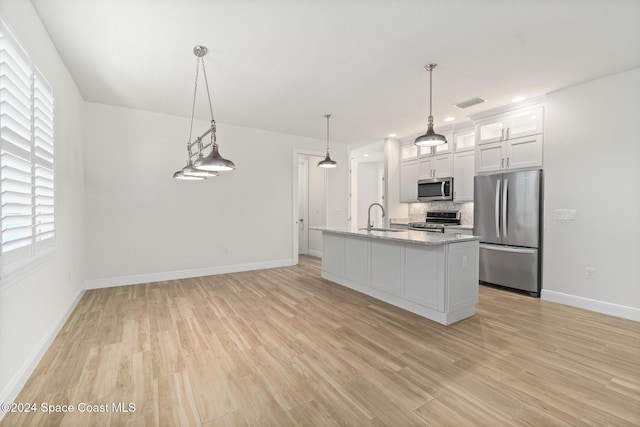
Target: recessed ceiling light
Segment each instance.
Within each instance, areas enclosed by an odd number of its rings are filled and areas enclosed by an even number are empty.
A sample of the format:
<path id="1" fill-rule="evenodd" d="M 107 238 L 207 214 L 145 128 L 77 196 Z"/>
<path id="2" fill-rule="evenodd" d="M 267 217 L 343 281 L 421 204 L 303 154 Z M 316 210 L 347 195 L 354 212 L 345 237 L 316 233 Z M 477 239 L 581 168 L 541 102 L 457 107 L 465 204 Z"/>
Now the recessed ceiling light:
<path id="1" fill-rule="evenodd" d="M 369 157 L 369 154 L 365 154 L 362 156 L 366 157 Z"/>
<path id="2" fill-rule="evenodd" d="M 513 98 L 512 98 L 511 102 L 519 102 L 525 100 L 525 97 L 521 96 L 517 96 Z"/>
<path id="3" fill-rule="evenodd" d="M 448 116 L 444 118 L 444 121 L 447 122 L 454 121 L 455 119 L 456 118 L 452 116 Z"/>
<path id="4" fill-rule="evenodd" d="M 392 133 L 388 134 L 388 137 L 395 137 L 398 135 L 395 133 Z"/>

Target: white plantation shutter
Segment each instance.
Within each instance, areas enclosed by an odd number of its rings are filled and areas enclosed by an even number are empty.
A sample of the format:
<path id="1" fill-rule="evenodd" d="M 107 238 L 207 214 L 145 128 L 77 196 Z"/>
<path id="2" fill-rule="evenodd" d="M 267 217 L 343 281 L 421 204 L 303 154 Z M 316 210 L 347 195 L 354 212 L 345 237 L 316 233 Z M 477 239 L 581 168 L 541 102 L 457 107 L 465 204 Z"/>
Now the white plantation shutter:
<path id="1" fill-rule="evenodd" d="M 38 254 L 38 250 L 53 245 L 55 233 L 54 204 L 54 101 L 51 87 L 38 70 L 32 65 L 28 56 L 5 25 L 0 20 L 0 268 L 32 258 Z"/>
<path id="2" fill-rule="evenodd" d="M 55 235 L 54 210 L 54 101 L 51 87 L 36 68 L 34 74 L 34 168 L 35 192 L 34 196 L 35 234 L 35 242 L 38 247 L 46 241 L 52 240 Z"/>

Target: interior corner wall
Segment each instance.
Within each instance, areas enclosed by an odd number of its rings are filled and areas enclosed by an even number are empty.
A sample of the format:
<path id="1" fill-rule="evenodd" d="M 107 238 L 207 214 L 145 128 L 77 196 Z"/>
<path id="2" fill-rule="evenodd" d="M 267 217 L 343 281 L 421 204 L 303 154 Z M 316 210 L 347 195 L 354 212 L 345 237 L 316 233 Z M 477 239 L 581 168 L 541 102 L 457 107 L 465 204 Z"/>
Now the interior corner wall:
<path id="1" fill-rule="evenodd" d="M 637 219 L 640 211 L 640 141 L 639 103 L 640 95 L 640 68 L 570 87 L 550 94 L 546 98 L 545 117 L 544 165 L 545 192 L 543 258 L 543 298 L 553 299 L 571 304 L 640 320 L 640 276 L 638 272 L 638 263 L 640 259 L 640 223 Z M 576 218 L 572 220 L 556 219 L 555 210 L 576 210 Z M 595 279 L 586 278 L 586 268 L 595 268 Z"/>
<path id="2" fill-rule="evenodd" d="M 87 231 L 87 271 L 88 287 L 99 287 L 205 274 L 286 265 L 293 263 L 293 174 L 292 165 L 294 149 L 322 151 L 325 142 L 319 140 L 217 123 L 217 135 L 221 155 L 236 163 L 236 170 L 199 182 L 174 180 L 171 176 L 186 163 L 185 138 L 190 125 L 187 118 L 91 103 L 85 103 Z M 329 212 L 328 224 L 346 224 L 346 196 L 347 170 L 339 167 L 328 172 Z M 340 166 L 348 163 L 346 146 L 333 144 L 332 155 Z M 199 134 L 208 128 L 208 122 L 196 120 L 193 131 Z"/>
<path id="3" fill-rule="evenodd" d="M 55 119 L 56 251 L 55 258 L 27 276 L 0 292 L 0 402 L 12 402 L 83 293 L 85 272 L 84 179 L 83 173 L 82 108 L 83 101 L 73 80 L 58 54 L 30 1 L 16 0 L 0 0 L 0 17 L 12 30 L 34 63 L 52 85 L 55 99 Z"/>

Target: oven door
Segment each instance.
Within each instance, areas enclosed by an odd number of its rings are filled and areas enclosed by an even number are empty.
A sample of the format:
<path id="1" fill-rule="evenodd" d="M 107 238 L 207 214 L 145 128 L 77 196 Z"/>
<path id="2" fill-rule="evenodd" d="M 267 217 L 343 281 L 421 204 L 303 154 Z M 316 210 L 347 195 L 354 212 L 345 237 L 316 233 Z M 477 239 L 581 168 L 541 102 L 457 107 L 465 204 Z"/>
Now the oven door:
<path id="1" fill-rule="evenodd" d="M 418 201 L 425 201 L 453 200 L 453 177 L 446 178 L 442 178 L 422 179 L 418 181 Z"/>

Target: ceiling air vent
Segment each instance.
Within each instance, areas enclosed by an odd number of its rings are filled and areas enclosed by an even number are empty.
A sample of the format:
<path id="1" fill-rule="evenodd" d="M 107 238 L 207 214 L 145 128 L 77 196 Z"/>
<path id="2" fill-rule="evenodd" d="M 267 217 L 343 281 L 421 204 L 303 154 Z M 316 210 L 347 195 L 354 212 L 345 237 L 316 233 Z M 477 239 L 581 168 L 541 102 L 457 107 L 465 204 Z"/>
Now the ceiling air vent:
<path id="1" fill-rule="evenodd" d="M 480 104 L 486 102 L 486 100 L 482 98 L 476 97 L 471 99 L 455 104 L 455 106 L 461 109 L 463 109 Z"/>

